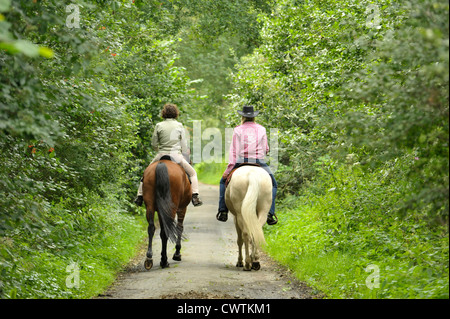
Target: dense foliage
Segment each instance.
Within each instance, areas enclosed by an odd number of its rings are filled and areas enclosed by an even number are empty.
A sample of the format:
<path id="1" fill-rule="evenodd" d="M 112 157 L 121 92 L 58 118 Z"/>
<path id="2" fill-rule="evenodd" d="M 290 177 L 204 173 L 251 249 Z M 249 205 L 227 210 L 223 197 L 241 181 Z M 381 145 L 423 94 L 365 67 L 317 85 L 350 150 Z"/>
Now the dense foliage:
<path id="1" fill-rule="evenodd" d="M 298 190 L 302 181 L 315 175 L 314 164 L 324 155 L 337 153 L 341 160 L 351 154 L 352 160 L 370 168 L 379 168 L 387 161 L 407 153 L 418 160 L 409 168 L 410 178 L 416 184 L 415 190 L 405 202 L 405 206 L 417 205 L 421 207 L 434 206 L 428 212 L 445 220 L 448 216 L 448 34 L 447 2 L 431 1 L 419 2 L 415 4 L 390 1 L 367 2 L 363 1 L 314 2 L 280 1 L 273 14 L 267 18 L 262 31 L 263 42 L 253 55 L 245 58 L 234 76 L 236 87 L 232 99 L 236 105 L 245 100 L 255 104 L 265 113 L 263 124 L 279 129 L 284 150 L 282 161 L 296 172 L 298 179 L 287 178 L 284 184 L 288 191 Z"/>
<path id="2" fill-rule="evenodd" d="M 287 196 L 282 202 L 278 213 L 282 223 L 277 227 L 266 229 L 266 238 L 269 244 L 268 251 L 275 257 L 293 269 L 301 279 L 308 282 L 332 298 L 449 298 L 448 259 L 448 229 L 446 225 L 431 227 L 423 211 L 409 211 L 407 217 L 402 217 L 397 214 L 397 206 L 410 188 L 404 169 L 410 164 L 410 158 L 399 158 L 395 166 L 388 163 L 383 170 L 363 171 L 359 165 L 342 165 L 331 172 L 318 171 L 319 175 L 313 182 L 307 182 L 299 197 Z M 374 274 L 368 266 L 375 266 L 379 275 L 378 286 L 370 289 L 371 280 L 369 276 Z"/>
<path id="3" fill-rule="evenodd" d="M 145 233 L 141 229 L 142 216 L 132 217 L 136 210 L 132 203 L 141 173 L 155 153 L 150 148 L 151 135 L 163 104 L 171 102 L 179 105 L 183 122 L 189 127 L 189 119 L 213 118 L 222 103 L 222 96 L 230 89 L 229 70 L 241 55 L 248 53 L 258 43 L 260 23 L 256 16 L 271 9 L 264 1 L 148 1 L 139 0 L 55 1 L 0 0 L 0 234 L 0 296 L 5 298 L 24 297 L 75 297 L 95 295 L 112 279 L 114 272 L 135 252 L 132 248 Z M 83 279 L 98 275 L 98 281 L 85 280 L 80 289 L 67 289 L 65 267 L 74 262 L 80 265 Z"/>
<path id="4" fill-rule="evenodd" d="M 271 6 L 264 0 L 200 0 L 188 1 L 182 0 L 164 3 L 162 8 L 166 10 L 171 18 L 167 28 L 169 32 L 175 34 L 179 39 L 176 48 L 179 58 L 175 64 L 185 68 L 189 77 L 193 80 L 190 87 L 195 93 L 195 99 L 187 110 L 189 118 L 204 118 L 204 126 L 224 128 L 225 124 L 224 117 L 228 104 L 225 98 L 232 88 L 232 82 L 229 76 L 230 72 L 241 57 L 252 52 L 255 47 L 259 45 L 261 39 L 259 31 L 263 22 L 258 19 L 258 15 L 270 13 Z"/>
<path id="5" fill-rule="evenodd" d="M 175 66 L 174 40 L 166 36 L 154 20 L 159 11 L 158 6 L 149 6 L 141 1 L 12 1 L 1 0 L 0 5 L 0 109 L 0 202 L 1 274 L 0 293 L 1 297 L 52 297 L 60 295 L 28 291 L 30 282 L 20 273 L 33 271 L 41 260 L 37 256 L 49 254 L 60 261 L 71 254 L 76 261 L 86 246 L 78 244 L 83 240 L 92 241 L 102 249 L 96 238 L 111 238 L 112 243 L 122 236 L 138 239 L 121 233 L 122 227 L 132 234 L 134 229 L 141 236 L 139 223 L 121 215 L 131 209 L 131 202 L 143 170 L 152 155 L 150 140 L 154 123 L 159 120 L 160 107 L 168 101 L 182 104 L 187 93 L 187 79 L 183 70 Z M 116 255 L 117 259 L 110 267 L 127 260 Z M 68 296 L 87 293 L 71 290 Z M 76 9 L 80 25 L 76 26 Z M 64 287 L 64 282 L 57 282 L 59 286 Z M 117 204 L 112 210 L 111 202 Z M 128 249 L 130 255 L 135 251 Z"/>
<path id="6" fill-rule="evenodd" d="M 296 210 L 280 210 L 282 226 L 267 231 L 272 245 L 269 250 L 292 266 L 311 270 L 302 274 L 304 280 L 313 274 L 325 278 L 332 273 L 331 268 L 308 268 L 306 264 L 321 256 L 327 260 L 350 254 L 353 262 L 338 269 L 343 276 L 371 263 L 384 267 L 384 288 L 373 295 L 380 297 L 448 297 L 448 221 L 449 161 L 448 128 L 449 4 L 444 1 L 306 1 L 282 0 L 277 2 L 272 14 L 264 18 L 261 44 L 252 55 L 244 57 L 233 76 L 235 87 L 229 98 L 236 109 L 244 102 L 255 104 L 263 113 L 260 119 L 262 124 L 279 130 L 281 163 L 277 172 L 280 194 L 300 195 Z M 352 295 L 353 287 L 342 285 L 342 294 Z M 406 273 L 415 275 L 405 281 Z M 358 291 L 355 296 L 368 296 Z M 422 278 L 413 284 L 416 275 Z M 341 278 L 331 283 L 337 285 Z"/>
<path id="7" fill-rule="evenodd" d="M 279 186 L 278 225 L 267 229 L 268 252 L 295 270 L 299 277 L 333 297 L 369 297 L 448 298 L 448 202 L 449 180 L 448 127 L 449 3 L 441 0 L 394 1 L 235 0 L 106 0 L 86 1 L 0 0 L 0 294 L 1 298 L 88 297 L 101 292 L 131 255 L 143 235 L 142 218 L 131 203 L 142 171 L 153 156 L 149 140 L 163 103 L 178 103 L 185 126 L 200 118 L 204 126 L 231 127 L 240 123 L 235 111 L 248 102 L 262 111 L 257 120 L 269 129 L 278 128 L 279 163 L 276 175 Z M 209 182 L 219 181 L 224 163 L 211 166 L 200 163 L 197 172 Z M 68 288 L 66 266 L 79 265 L 83 282 L 80 289 Z M 376 265 L 380 271 L 380 287 L 370 290 L 365 283 L 367 265 Z"/>

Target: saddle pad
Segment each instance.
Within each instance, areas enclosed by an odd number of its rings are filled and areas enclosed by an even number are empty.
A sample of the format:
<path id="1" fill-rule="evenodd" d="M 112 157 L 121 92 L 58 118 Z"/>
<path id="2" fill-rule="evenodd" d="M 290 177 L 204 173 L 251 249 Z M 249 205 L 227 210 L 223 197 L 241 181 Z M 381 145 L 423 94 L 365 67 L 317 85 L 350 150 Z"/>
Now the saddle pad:
<path id="1" fill-rule="evenodd" d="M 164 155 L 160 158 L 160 162 L 162 160 L 169 160 L 175 163 L 176 163 L 182 167 L 186 174 L 188 178 L 190 184 L 192 184 L 192 183 L 191 179 L 189 175 L 180 164 L 179 164 L 169 155 Z"/>
<path id="2" fill-rule="evenodd" d="M 241 163 L 238 167 L 234 168 L 228 175 L 225 182 L 225 187 L 227 187 L 229 183 L 234 172 L 239 168 L 243 166 L 252 166 L 261 167 L 260 164 L 254 163 Z"/>

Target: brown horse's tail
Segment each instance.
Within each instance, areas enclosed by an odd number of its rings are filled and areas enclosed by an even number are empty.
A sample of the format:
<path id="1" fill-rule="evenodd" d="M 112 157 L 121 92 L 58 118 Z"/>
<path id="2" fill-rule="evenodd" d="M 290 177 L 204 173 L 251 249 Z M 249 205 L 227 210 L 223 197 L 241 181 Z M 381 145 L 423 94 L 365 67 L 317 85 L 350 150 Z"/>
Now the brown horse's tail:
<path id="1" fill-rule="evenodd" d="M 178 231 L 177 226 L 175 220 L 175 214 L 173 214 L 175 207 L 172 200 L 170 185 L 169 173 L 167 167 L 163 162 L 159 162 L 156 167 L 155 172 L 155 182 L 156 186 L 155 197 L 155 204 L 158 215 L 160 221 L 161 227 L 164 231 L 168 239 L 175 243 L 176 243 Z"/>

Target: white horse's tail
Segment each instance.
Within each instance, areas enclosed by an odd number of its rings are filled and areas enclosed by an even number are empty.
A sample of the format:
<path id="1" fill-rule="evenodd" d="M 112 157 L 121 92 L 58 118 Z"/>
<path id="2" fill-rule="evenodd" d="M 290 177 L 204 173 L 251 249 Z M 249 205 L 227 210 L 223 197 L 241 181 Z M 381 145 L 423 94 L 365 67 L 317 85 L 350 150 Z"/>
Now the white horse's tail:
<path id="1" fill-rule="evenodd" d="M 248 176 L 248 182 L 249 182 L 247 191 L 242 203 L 241 209 L 241 213 L 243 218 L 244 224 L 243 230 L 248 232 L 250 236 L 257 246 L 261 246 L 266 244 L 263 231 L 262 226 L 259 220 L 256 209 L 257 207 L 258 197 L 260 190 L 260 177 L 261 175 L 254 172 L 250 172 Z"/>

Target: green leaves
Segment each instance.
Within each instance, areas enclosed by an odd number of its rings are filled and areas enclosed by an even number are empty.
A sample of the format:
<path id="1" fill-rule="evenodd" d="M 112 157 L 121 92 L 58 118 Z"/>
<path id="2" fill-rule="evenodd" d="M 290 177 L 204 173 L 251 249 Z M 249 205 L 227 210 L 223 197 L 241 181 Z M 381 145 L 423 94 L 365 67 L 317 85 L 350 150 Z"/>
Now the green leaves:
<path id="1" fill-rule="evenodd" d="M 40 47 L 27 40 L 21 39 L 14 39 L 10 30 L 12 24 L 8 22 L 5 17 L 1 12 L 9 11 L 11 3 L 11 0 L 0 0 L 0 49 L 10 54 L 16 54 L 21 53 L 28 57 L 36 57 L 40 55 L 44 57 L 49 58 L 53 57 L 53 51 L 46 47 Z"/>
<path id="2" fill-rule="evenodd" d="M 32 57 L 32 58 L 40 56 L 47 58 L 53 58 L 53 52 L 51 49 L 44 47 L 40 47 L 26 40 L 17 40 L 13 41 L 4 42 L 0 43 L 0 49 L 4 50 L 10 54 L 16 54 L 21 53 L 28 57 Z"/>
<path id="3" fill-rule="evenodd" d="M 0 12 L 4 12 L 9 10 L 11 4 L 11 0 L 0 0 Z"/>
<path id="4" fill-rule="evenodd" d="M 118 11 L 120 7 L 120 2 L 118 1 L 112 1 L 111 3 L 111 7 L 113 11 Z"/>
<path id="5" fill-rule="evenodd" d="M 0 257 L 0 271 L 2 278 L 1 297 L 64 297 L 77 295 L 64 288 L 65 273 L 47 273 L 46 267 L 38 267 L 26 278 L 22 275 L 27 272 L 19 262 L 27 259 L 27 250 L 21 246 L 33 247 L 38 263 L 64 270 L 69 262 L 67 256 L 73 254 L 88 261 L 95 260 L 96 270 L 105 268 L 106 279 L 95 278 L 95 271 L 85 272 L 86 280 L 108 284 L 113 272 L 126 260 L 111 253 L 106 261 L 93 255 L 98 247 L 100 257 L 108 255 L 107 248 L 115 246 L 120 254 L 128 256 L 133 250 L 129 243 L 117 244 L 115 238 L 131 236 L 132 246 L 142 234 L 135 231 L 136 221 L 127 221 L 127 213 L 136 211 L 130 204 L 135 195 L 139 179 L 151 156 L 149 139 L 162 105 L 168 101 L 179 103 L 187 93 L 187 79 L 183 69 L 173 65 L 176 58 L 173 40 L 162 35 L 159 27 L 148 15 L 147 6 L 131 5 L 131 1 L 108 2 L 114 10 L 106 10 L 102 4 L 71 1 L 73 5 L 80 6 L 80 28 L 66 26 L 64 19 L 75 11 L 67 12 L 65 2 L 52 0 L 43 2 L 23 1 L 12 2 L 10 10 L 0 15 L 0 151 L 0 249 L 3 249 L 3 238 L 14 238 L 14 248 L 18 258 L 6 262 L 2 253 Z M 102 288 L 93 291 L 85 290 L 78 296 L 91 296 Z M 2 1 L 0 9 L 6 7 L 6 2 Z"/>
<path id="6" fill-rule="evenodd" d="M 448 297 L 448 286 L 441 277 L 449 268 L 442 263 L 449 257 L 445 254 L 433 260 L 434 267 L 427 267 L 428 262 L 421 259 L 432 246 L 448 249 L 441 238 L 448 240 L 448 171 L 449 167 L 448 116 L 448 13 L 449 7 L 446 1 L 328 1 L 307 1 L 277 0 L 271 15 L 262 16 L 261 43 L 252 54 L 241 59 L 232 75 L 234 91 L 228 96 L 235 110 L 245 103 L 254 104 L 261 112 L 257 120 L 268 128 L 279 128 L 279 168 L 276 174 L 281 199 L 300 195 L 298 210 L 281 210 L 279 215 L 286 213 L 286 225 L 275 234 L 268 230 L 273 238 L 274 251 L 296 268 L 306 278 L 328 277 L 330 285 L 340 284 L 344 292 L 352 293 L 356 288 L 357 296 L 368 297 L 364 281 L 355 282 L 346 275 L 355 271 L 354 259 L 369 264 L 379 262 L 386 273 L 380 289 L 370 297 Z M 352 263 L 343 266 L 337 280 L 319 260 L 334 260 L 335 255 L 345 260 L 350 253 Z M 303 220 L 309 221 L 309 215 L 319 214 L 320 227 L 312 233 L 305 227 Z M 408 261 L 422 264 L 413 273 L 414 280 L 400 275 L 413 267 Z M 317 233 L 328 235 L 323 250 L 315 246 Z M 303 267 L 310 267 L 311 273 L 304 272 Z M 439 287 L 433 290 L 431 281 Z"/>
<path id="7" fill-rule="evenodd" d="M 328 174 L 322 174 L 303 188 L 299 196 L 288 196 L 277 204 L 277 215 L 283 222 L 279 227 L 265 229 L 269 252 L 296 272 L 298 277 L 327 294 L 327 298 L 447 298 L 449 289 L 448 280 L 448 233 L 446 225 L 430 226 L 422 211 L 417 211 L 401 219 L 398 214 L 398 203 L 403 201 L 411 190 L 410 182 L 404 177 L 404 169 L 414 157 L 410 155 L 385 164 L 382 171 L 367 173 L 356 162 L 334 167 L 330 157 L 322 157 L 316 166 L 333 171 Z M 380 271 L 380 287 L 370 290 L 366 284 L 368 273 L 363 270 L 369 265 L 376 265 Z"/>
<path id="8" fill-rule="evenodd" d="M 380 169 L 384 162 L 414 151 L 426 159 L 409 168 L 409 178 L 417 182 L 408 208 L 423 200 L 423 207 L 432 215 L 448 216 L 448 198 L 431 198 L 421 189 L 434 189 L 436 194 L 443 194 L 443 189 L 448 189 L 448 183 L 443 181 L 448 175 L 448 20 L 444 17 L 449 8 L 446 2 L 425 1 L 411 5 L 393 1 L 362 2 L 358 1 L 338 1 L 339 5 L 310 1 L 299 3 L 294 0 L 278 1 L 272 15 L 262 18 L 264 24 L 261 32 L 262 44 L 252 55 L 241 60 L 237 71 L 233 75 L 234 91 L 229 100 L 237 107 L 244 101 L 254 104 L 264 113 L 259 119 L 266 127 L 279 127 L 283 150 L 281 162 L 290 164 L 286 171 L 293 170 L 298 179 L 314 179 L 315 171 L 310 169 L 319 158 L 327 154 L 344 163 L 347 154 L 356 153 L 362 165 L 370 169 Z M 293 187 L 287 184 L 286 191 L 295 192 L 302 184 L 298 183 Z M 413 196 L 420 196 L 421 200 L 413 201 Z M 291 183 L 292 177 L 280 184 Z M 425 208 L 429 204 L 433 204 L 434 209 Z M 427 182 L 421 179 L 427 173 Z"/>

